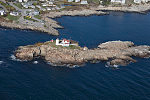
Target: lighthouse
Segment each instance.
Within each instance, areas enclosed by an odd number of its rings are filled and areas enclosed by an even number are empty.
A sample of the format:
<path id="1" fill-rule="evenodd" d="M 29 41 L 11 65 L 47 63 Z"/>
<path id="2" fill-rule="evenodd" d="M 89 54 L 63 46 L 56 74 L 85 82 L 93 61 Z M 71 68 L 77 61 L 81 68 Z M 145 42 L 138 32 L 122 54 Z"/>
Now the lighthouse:
<path id="1" fill-rule="evenodd" d="M 59 43 L 59 39 L 57 37 L 56 41 L 56 45 L 61 45 Z"/>

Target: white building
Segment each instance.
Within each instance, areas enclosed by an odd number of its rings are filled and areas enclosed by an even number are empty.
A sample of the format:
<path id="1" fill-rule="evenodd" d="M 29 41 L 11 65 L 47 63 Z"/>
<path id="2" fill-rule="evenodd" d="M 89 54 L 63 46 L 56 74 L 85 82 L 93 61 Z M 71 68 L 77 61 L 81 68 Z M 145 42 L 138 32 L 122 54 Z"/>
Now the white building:
<path id="1" fill-rule="evenodd" d="M 5 13 L 5 11 L 4 10 L 0 10 L 0 15 L 4 15 Z"/>
<path id="2" fill-rule="evenodd" d="M 18 16 L 20 14 L 17 12 L 10 12 L 10 15 L 14 16 Z"/>
<path id="3" fill-rule="evenodd" d="M 50 7 L 46 7 L 46 9 L 49 10 L 47 11 L 52 10 Z"/>
<path id="4" fill-rule="evenodd" d="M 41 13 L 37 10 L 36 10 L 32 12 L 34 16 L 35 15 L 39 15 Z"/>
<path id="5" fill-rule="evenodd" d="M 150 0 L 134 0 L 134 3 L 146 3 L 150 1 Z"/>
<path id="6" fill-rule="evenodd" d="M 41 9 L 42 7 L 40 5 L 36 5 L 37 8 Z"/>
<path id="7" fill-rule="evenodd" d="M 70 44 L 70 40 L 63 39 L 61 42 L 57 37 L 56 41 L 56 45 L 67 46 L 67 48 Z"/>
<path id="8" fill-rule="evenodd" d="M 23 0 L 18 0 L 18 2 L 23 2 Z"/>
<path id="9" fill-rule="evenodd" d="M 75 0 L 68 0 L 68 2 L 73 2 Z"/>
<path id="10" fill-rule="evenodd" d="M 111 0 L 112 3 L 118 3 L 125 4 L 125 0 Z"/>
<path id="11" fill-rule="evenodd" d="M 134 3 L 141 3 L 141 0 L 134 0 Z"/>
<path id="12" fill-rule="evenodd" d="M 23 0 L 24 2 L 28 2 L 28 0 Z"/>
<path id="13" fill-rule="evenodd" d="M 80 0 L 75 0 L 75 2 L 80 2 Z"/>
<path id="14" fill-rule="evenodd" d="M 82 4 L 88 4 L 87 0 L 82 0 L 81 3 Z"/>
<path id="15" fill-rule="evenodd" d="M 44 2 L 46 0 L 38 0 Z"/>
<path id="16" fill-rule="evenodd" d="M 28 2 L 28 0 L 18 0 L 18 2 Z"/>

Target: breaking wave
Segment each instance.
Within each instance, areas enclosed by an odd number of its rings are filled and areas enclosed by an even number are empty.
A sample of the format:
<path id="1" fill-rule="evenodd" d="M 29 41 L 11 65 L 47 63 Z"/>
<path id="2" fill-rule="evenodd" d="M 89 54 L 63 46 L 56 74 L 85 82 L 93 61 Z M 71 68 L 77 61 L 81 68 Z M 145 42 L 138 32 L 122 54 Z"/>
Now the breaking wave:
<path id="1" fill-rule="evenodd" d="M 25 61 L 27 60 L 23 60 L 17 59 L 13 54 L 10 56 L 11 60 L 16 61 Z"/>
<path id="2" fill-rule="evenodd" d="M 69 68 L 76 68 L 81 67 L 79 65 L 75 65 L 65 64 L 59 65 L 48 62 L 46 63 L 52 66 L 67 66 Z"/>
<path id="3" fill-rule="evenodd" d="M 33 61 L 33 64 L 38 64 L 38 61 Z"/>
<path id="4" fill-rule="evenodd" d="M 4 61 L 0 61 L 0 65 L 4 63 Z"/>
<path id="5" fill-rule="evenodd" d="M 107 64 L 104 66 L 107 67 L 118 68 L 120 66 L 118 65 L 110 65 L 110 63 L 108 61 Z"/>

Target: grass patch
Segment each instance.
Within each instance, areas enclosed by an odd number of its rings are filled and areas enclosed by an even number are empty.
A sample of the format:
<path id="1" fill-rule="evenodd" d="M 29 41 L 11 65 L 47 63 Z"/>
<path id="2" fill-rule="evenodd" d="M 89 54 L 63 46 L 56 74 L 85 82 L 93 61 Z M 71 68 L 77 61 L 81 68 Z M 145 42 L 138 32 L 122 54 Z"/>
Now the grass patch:
<path id="1" fill-rule="evenodd" d="M 22 7 L 21 3 L 15 3 L 14 5 L 21 9 L 22 9 Z"/>
<path id="2" fill-rule="evenodd" d="M 24 16 L 24 19 L 29 20 L 34 22 L 38 22 L 38 21 L 28 17 Z"/>
<path id="3" fill-rule="evenodd" d="M 43 43 L 39 42 L 33 45 L 35 46 L 48 45 L 55 48 L 59 48 L 70 49 L 81 49 L 81 47 L 80 46 L 70 45 L 69 47 L 65 47 L 60 45 L 56 45 L 56 41 L 54 39 L 54 42 L 49 42 L 51 41 L 45 42 Z"/>
<path id="4" fill-rule="evenodd" d="M 19 16 L 12 16 L 9 14 L 5 17 L 12 21 L 16 21 L 21 17 Z"/>
<path id="5" fill-rule="evenodd" d="M 79 46 L 71 45 L 67 48 L 72 49 L 81 49 L 81 47 Z"/>
<path id="6" fill-rule="evenodd" d="M 90 3 L 99 4 L 100 3 L 99 0 L 87 0 L 89 4 Z"/>
<path id="7" fill-rule="evenodd" d="M 38 19 L 41 19 L 41 17 L 42 16 L 38 15 L 33 16 Z"/>
<path id="8" fill-rule="evenodd" d="M 10 11 L 14 11 L 15 9 L 15 8 L 5 3 L 0 1 L 0 4 L 4 6 L 4 8 L 5 6 L 7 10 Z"/>

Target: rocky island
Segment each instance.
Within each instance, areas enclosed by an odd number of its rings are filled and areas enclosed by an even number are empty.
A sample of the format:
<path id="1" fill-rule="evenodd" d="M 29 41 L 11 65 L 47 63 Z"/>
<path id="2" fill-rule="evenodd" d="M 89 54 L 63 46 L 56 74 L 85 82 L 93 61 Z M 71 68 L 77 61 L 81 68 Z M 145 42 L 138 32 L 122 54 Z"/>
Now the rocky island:
<path id="1" fill-rule="evenodd" d="M 81 47 L 77 45 L 73 45 L 67 46 L 56 45 L 56 41 L 52 42 L 50 41 L 48 41 L 44 43 L 38 43 L 33 45 L 21 46 L 15 51 L 15 55 L 17 59 L 29 61 L 33 60 L 35 58 L 39 57 L 43 59 L 47 62 L 54 66 L 66 66 L 81 65 L 89 61 L 90 62 L 94 63 L 98 61 L 106 61 L 108 65 L 112 66 L 115 65 L 120 65 L 124 66 L 132 62 L 137 62 L 131 57 L 138 57 L 145 58 L 150 57 L 150 46 L 145 45 L 135 46 L 133 42 L 127 41 L 111 41 L 104 43 L 99 44 L 97 48 L 91 49 L 86 48 L 88 47 Z"/>

